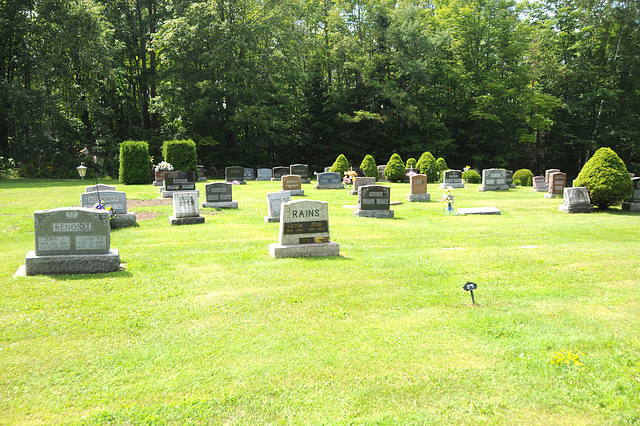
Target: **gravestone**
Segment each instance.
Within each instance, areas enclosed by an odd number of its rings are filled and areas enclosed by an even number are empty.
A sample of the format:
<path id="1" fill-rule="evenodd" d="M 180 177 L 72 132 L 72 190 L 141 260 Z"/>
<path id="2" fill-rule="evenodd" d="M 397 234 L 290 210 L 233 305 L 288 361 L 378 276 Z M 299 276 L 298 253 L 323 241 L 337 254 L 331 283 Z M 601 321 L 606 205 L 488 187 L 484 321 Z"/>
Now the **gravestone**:
<path id="1" fill-rule="evenodd" d="M 570 188 L 564 188 L 564 202 L 559 206 L 559 210 L 568 213 L 591 213 L 593 210 L 593 206 L 590 202 L 590 199 L 588 191 L 586 187 L 572 187 Z"/>
<path id="2" fill-rule="evenodd" d="M 238 166 L 230 166 L 225 168 L 225 182 L 231 183 L 235 181 L 239 184 L 246 184 L 245 177 L 245 168 Z"/>
<path id="3" fill-rule="evenodd" d="M 87 186 L 85 188 L 85 193 L 99 192 L 106 191 L 116 191 L 116 187 L 112 185 L 98 184 L 97 185 Z"/>
<path id="4" fill-rule="evenodd" d="M 377 166 L 378 172 L 378 181 L 381 182 L 386 182 L 385 172 L 386 166 L 387 165 L 379 165 Z"/>
<path id="5" fill-rule="evenodd" d="M 272 177 L 272 169 L 264 168 L 259 168 L 257 171 L 257 180 L 260 181 L 271 181 Z"/>
<path id="6" fill-rule="evenodd" d="M 191 191 L 195 190 L 195 183 L 196 181 L 195 172 L 191 171 L 170 171 L 165 173 L 164 185 L 161 189 L 161 194 L 163 198 L 172 198 L 175 191 Z"/>
<path id="7" fill-rule="evenodd" d="M 268 245 L 270 254 L 274 258 L 302 257 L 311 256 L 339 256 L 339 244 L 330 241 L 328 206 L 327 202 L 311 200 L 298 200 L 283 203 L 281 207 L 279 235 L 279 242 Z"/>
<path id="8" fill-rule="evenodd" d="M 410 193 L 406 197 L 407 201 L 412 202 L 423 202 L 430 201 L 430 194 L 427 193 L 427 176 L 423 174 L 417 174 L 410 176 Z"/>
<path id="9" fill-rule="evenodd" d="M 350 191 L 350 195 L 358 195 L 358 189 L 362 186 L 371 185 L 375 185 L 376 181 L 374 177 L 354 177 L 353 180 L 353 190 Z"/>
<path id="10" fill-rule="evenodd" d="M 182 191 L 173 193 L 173 216 L 168 217 L 171 225 L 178 225 L 199 224 L 205 222 L 205 218 L 200 215 L 198 199 L 199 195 L 199 191 Z"/>
<path id="11" fill-rule="evenodd" d="M 324 170 L 325 174 L 327 172 L 330 172 L 331 168 L 331 166 L 327 167 L 325 167 Z"/>
<path id="12" fill-rule="evenodd" d="M 201 205 L 202 208 L 213 208 L 236 209 L 238 208 L 238 203 L 232 199 L 232 190 L 233 186 L 231 183 L 223 182 L 217 182 L 215 183 L 211 183 L 205 184 L 205 201 Z"/>
<path id="13" fill-rule="evenodd" d="M 279 192 L 277 193 L 267 193 L 268 215 L 264 217 L 264 222 L 279 222 L 280 220 L 281 204 L 291 201 L 291 196 L 289 192 Z"/>
<path id="14" fill-rule="evenodd" d="M 196 167 L 197 169 L 198 181 L 207 181 L 207 179 L 204 167 L 203 165 L 197 165 Z"/>
<path id="15" fill-rule="evenodd" d="M 244 180 L 255 180 L 255 172 L 253 168 L 245 168 L 244 171 Z"/>
<path id="16" fill-rule="evenodd" d="M 533 191 L 540 192 L 546 192 L 548 191 L 548 187 L 546 183 L 545 178 L 544 176 L 535 176 L 533 179 Z"/>
<path id="17" fill-rule="evenodd" d="M 110 221 L 110 225 L 112 229 L 135 226 L 137 221 L 137 218 L 135 213 L 127 211 L 127 204 L 126 193 L 122 191 L 105 191 L 101 190 L 97 192 L 90 192 L 81 194 L 81 206 L 87 208 L 94 208 L 94 206 L 100 202 L 106 206 L 111 206 L 115 214 L 115 215 Z"/>
<path id="18" fill-rule="evenodd" d="M 477 207 L 473 208 L 458 208 L 457 214 L 461 216 L 468 215 L 501 215 L 501 211 L 494 207 Z"/>
<path id="19" fill-rule="evenodd" d="M 394 217 L 394 211 L 390 209 L 390 188 L 388 187 L 376 185 L 370 185 L 366 186 L 360 186 L 358 190 L 358 207 L 353 211 L 354 216 L 361 217 L 390 218 Z"/>
<path id="20" fill-rule="evenodd" d="M 545 198 L 554 198 L 563 196 L 566 183 L 566 174 L 561 172 L 554 172 L 549 174 L 549 182 L 548 191 L 545 195 Z"/>
<path id="21" fill-rule="evenodd" d="M 510 188 L 515 188 L 515 184 L 513 182 L 513 171 L 509 170 L 506 170 L 506 183 L 509 187 Z"/>
<path id="22" fill-rule="evenodd" d="M 548 188 L 549 184 L 549 178 L 550 174 L 556 172 L 560 172 L 560 170 L 558 169 L 547 169 L 545 172 L 545 183 L 547 186 Z"/>
<path id="23" fill-rule="evenodd" d="M 633 192 L 629 200 L 623 202 L 622 206 L 622 210 L 627 211 L 635 212 L 640 210 L 640 177 L 634 177 L 630 180 L 632 180 L 633 188 Z"/>
<path id="24" fill-rule="evenodd" d="M 506 170 L 502 169 L 484 169 L 482 172 L 482 184 L 478 190 L 482 192 L 484 191 L 509 190 L 509 186 L 507 182 Z"/>
<path id="25" fill-rule="evenodd" d="M 304 191 L 301 187 L 301 177 L 298 175 L 284 175 L 281 179 L 281 185 L 282 189 L 281 192 L 289 192 L 291 196 L 304 196 Z"/>
<path id="26" fill-rule="evenodd" d="M 310 183 L 309 171 L 308 166 L 307 164 L 295 164 L 290 166 L 290 169 L 289 174 L 292 175 L 299 175 L 301 178 L 301 183 L 305 183 L 306 184 Z"/>
<path id="27" fill-rule="evenodd" d="M 344 187 L 339 173 L 335 172 L 326 172 L 322 173 L 317 173 L 317 185 L 314 186 L 315 189 L 343 189 Z"/>
<path id="28" fill-rule="evenodd" d="M 67 207 L 54 209 L 34 211 L 35 251 L 29 251 L 25 259 L 25 269 L 26 275 L 50 274 L 78 274 L 112 272 L 120 269 L 120 257 L 117 249 L 110 249 L 110 232 L 109 215 L 108 211 L 79 207 Z"/>
<path id="29" fill-rule="evenodd" d="M 443 181 L 440 185 L 439 189 L 456 188 L 464 188 L 465 186 L 462 177 L 462 170 L 447 170 L 443 172 Z"/>
<path id="30" fill-rule="evenodd" d="M 271 181 L 280 181 L 282 177 L 288 174 L 289 174 L 289 167 L 280 166 L 272 168 L 273 172 Z"/>

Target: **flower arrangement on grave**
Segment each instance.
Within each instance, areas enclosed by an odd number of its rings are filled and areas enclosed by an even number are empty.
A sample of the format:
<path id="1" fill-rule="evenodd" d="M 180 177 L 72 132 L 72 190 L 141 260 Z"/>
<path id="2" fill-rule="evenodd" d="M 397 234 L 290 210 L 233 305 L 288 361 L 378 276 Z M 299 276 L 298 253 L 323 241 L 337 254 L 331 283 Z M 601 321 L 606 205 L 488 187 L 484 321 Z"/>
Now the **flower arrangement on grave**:
<path id="1" fill-rule="evenodd" d="M 349 170 L 344 172 L 345 175 L 343 179 L 343 184 L 345 184 L 345 186 L 350 184 L 353 183 L 355 176 L 357 176 L 357 172 L 356 172 L 352 170 Z"/>
<path id="2" fill-rule="evenodd" d="M 413 171 L 408 171 L 410 172 L 406 173 L 406 176 L 410 178 L 410 177 L 415 175 L 418 174 Z"/>
<path id="3" fill-rule="evenodd" d="M 174 167 L 169 163 L 165 161 L 162 161 L 155 166 L 155 170 L 156 172 L 160 172 L 173 171 L 174 169 Z"/>
<path id="4" fill-rule="evenodd" d="M 442 201 L 444 202 L 445 206 L 445 213 L 448 214 L 452 214 L 453 212 L 454 195 L 453 194 L 451 188 L 447 188 L 444 193 L 442 197 Z"/>
<path id="5" fill-rule="evenodd" d="M 94 204 L 93 208 L 97 209 L 98 210 L 104 210 L 108 211 L 111 220 L 116 217 L 116 213 L 114 209 L 113 209 L 111 205 L 105 205 L 103 201 L 98 203 Z"/>
<path id="6" fill-rule="evenodd" d="M 232 185 L 240 185 L 239 181 L 235 180 L 233 180 L 232 183 Z"/>

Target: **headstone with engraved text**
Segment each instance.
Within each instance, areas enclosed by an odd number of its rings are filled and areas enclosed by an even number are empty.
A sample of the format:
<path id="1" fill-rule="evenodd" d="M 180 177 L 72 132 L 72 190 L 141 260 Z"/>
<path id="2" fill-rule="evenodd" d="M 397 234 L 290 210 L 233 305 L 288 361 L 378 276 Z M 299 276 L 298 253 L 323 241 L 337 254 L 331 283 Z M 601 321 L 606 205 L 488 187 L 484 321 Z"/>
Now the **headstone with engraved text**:
<path id="1" fill-rule="evenodd" d="M 507 175 L 506 170 L 502 169 L 484 169 L 482 172 L 482 184 L 478 190 L 482 192 L 483 191 L 509 190 L 509 186 L 507 183 Z"/>
<path id="2" fill-rule="evenodd" d="M 201 205 L 202 208 L 214 208 L 233 209 L 237 209 L 238 205 L 237 201 L 233 201 L 232 192 L 233 185 L 231 183 L 223 182 L 216 182 L 212 183 L 205 184 L 205 201 Z"/>
<path id="3" fill-rule="evenodd" d="M 343 189 L 344 187 L 342 180 L 339 173 L 335 172 L 326 172 L 322 173 L 319 173 L 316 175 L 317 179 L 317 185 L 314 186 L 315 189 Z"/>
<path id="4" fill-rule="evenodd" d="M 564 203 L 559 206 L 559 210 L 568 213 L 591 213 L 593 210 L 593 206 L 590 202 L 590 199 L 588 191 L 586 187 L 572 187 L 570 188 L 564 188 L 563 199 L 564 197 Z"/>
<path id="5" fill-rule="evenodd" d="M 268 168 L 260 168 L 258 169 L 257 170 L 257 179 L 255 180 L 262 181 L 271 181 L 272 177 L 272 169 Z"/>
<path id="6" fill-rule="evenodd" d="M 465 186 L 462 177 L 462 170 L 447 170 L 443 172 L 443 181 L 440 185 L 439 189 L 454 188 L 464 188 Z"/>
<path id="7" fill-rule="evenodd" d="M 427 193 L 427 176 L 423 174 L 416 174 L 410 176 L 410 193 L 406 195 L 407 202 L 423 202 L 430 201 L 430 194 Z"/>
<path id="8" fill-rule="evenodd" d="M 350 191 L 350 195 L 358 195 L 358 189 L 362 186 L 371 185 L 375 185 L 376 181 L 377 180 L 373 177 L 354 177 L 353 180 L 353 190 Z"/>
<path id="9" fill-rule="evenodd" d="M 282 186 L 281 192 L 285 191 L 289 192 L 291 196 L 305 196 L 304 191 L 301 187 L 301 177 L 298 175 L 284 175 L 281 179 L 281 188 Z"/>
<path id="10" fill-rule="evenodd" d="M 548 191 L 545 195 L 545 198 L 554 198 L 563 196 L 566 183 L 566 174 L 561 172 L 553 172 L 549 174 L 549 182 Z"/>
<path id="11" fill-rule="evenodd" d="M 178 225 L 199 224 L 205 222 L 205 218 L 200 215 L 198 198 L 199 196 L 199 191 L 182 191 L 173 193 L 173 216 L 169 216 L 170 225 Z"/>
<path id="12" fill-rule="evenodd" d="M 627 211 L 635 212 L 640 211 L 640 177 L 632 177 L 633 191 L 630 198 L 626 201 L 622 203 L 622 210 Z"/>
<path id="13" fill-rule="evenodd" d="M 236 182 L 239 184 L 246 184 L 245 177 L 245 168 L 238 166 L 230 166 L 225 168 L 225 182 L 231 183 Z"/>
<path id="14" fill-rule="evenodd" d="M 363 217 L 388 218 L 394 217 L 394 211 L 390 209 L 390 188 L 385 186 L 376 185 L 360 186 L 358 192 L 358 204 L 356 209 L 354 209 L 354 216 Z"/>
<path id="15" fill-rule="evenodd" d="M 283 203 L 291 201 L 291 194 L 288 192 L 278 192 L 276 193 L 267 193 L 267 201 L 268 215 L 264 217 L 264 222 L 279 222 L 280 218 L 281 206 Z"/>

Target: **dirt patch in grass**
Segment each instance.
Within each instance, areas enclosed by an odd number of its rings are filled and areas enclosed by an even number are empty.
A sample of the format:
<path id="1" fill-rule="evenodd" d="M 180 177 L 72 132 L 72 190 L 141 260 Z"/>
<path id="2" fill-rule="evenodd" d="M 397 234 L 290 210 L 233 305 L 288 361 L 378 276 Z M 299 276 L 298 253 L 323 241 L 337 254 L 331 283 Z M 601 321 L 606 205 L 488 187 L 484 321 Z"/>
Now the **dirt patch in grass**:
<path id="1" fill-rule="evenodd" d="M 172 198 L 159 198 L 155 199 L 149 199 L 145 200 L 135 199 L 127 199 L 127 208 L 132 208 L 153 206 L 166 205 L 172 205 L 173 201 Z"/>

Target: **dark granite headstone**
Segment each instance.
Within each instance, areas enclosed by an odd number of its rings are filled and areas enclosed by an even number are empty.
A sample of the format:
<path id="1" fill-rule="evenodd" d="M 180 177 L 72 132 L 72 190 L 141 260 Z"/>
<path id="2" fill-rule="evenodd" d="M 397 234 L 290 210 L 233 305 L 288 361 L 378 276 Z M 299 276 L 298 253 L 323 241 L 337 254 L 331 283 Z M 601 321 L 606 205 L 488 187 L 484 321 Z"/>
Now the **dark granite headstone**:
<path id="1" fill-rule="evenodd" d="M 241 184 L 245 184 L 245 171 L 244 167 L 236 166 L 230 166 L 225 168 L 225 181 L 230 183 L 236 181 Z"/>
<path id="2" fill-rule="evenodd" d="M 195 172 L 191 171 L 172 171 L 168 172 L 165 172 L 165 176 L 164 185 L 165 191 L 185 191 L 194 190 L 196 181 Z"/>

